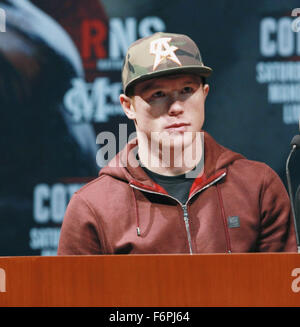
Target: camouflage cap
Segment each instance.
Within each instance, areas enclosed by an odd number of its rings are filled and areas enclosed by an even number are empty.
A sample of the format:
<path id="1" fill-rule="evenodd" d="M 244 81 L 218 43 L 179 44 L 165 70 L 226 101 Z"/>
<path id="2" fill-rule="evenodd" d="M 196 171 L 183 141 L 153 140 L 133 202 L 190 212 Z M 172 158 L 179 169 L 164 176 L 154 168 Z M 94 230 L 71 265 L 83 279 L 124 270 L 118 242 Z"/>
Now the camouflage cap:
<path id="1" fill-rule="evenodd" d="M 212 69 L 204 65 L 198 48 L 194 41 L 186 35 L 169 33 L 158 32 L 150 36 L 137 40 L 129 48 L 123 63 L 122 77 L 123 89 L 124 93 L 128 95 L 129 88 L 138 82 L 164 75 L 167 75 L 177 73 L 194 73 L 207 78 L 211 73 Z"/>

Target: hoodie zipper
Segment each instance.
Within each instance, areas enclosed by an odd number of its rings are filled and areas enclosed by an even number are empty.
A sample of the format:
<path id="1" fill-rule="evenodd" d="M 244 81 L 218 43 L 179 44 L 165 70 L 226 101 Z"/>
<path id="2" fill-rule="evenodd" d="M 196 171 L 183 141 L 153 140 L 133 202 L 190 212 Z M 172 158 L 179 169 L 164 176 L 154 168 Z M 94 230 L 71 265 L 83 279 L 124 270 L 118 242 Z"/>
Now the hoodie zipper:
<path id="1" fill-rule="evenodd" d="M 184 205 L 181 204 L 183 210 L 184 216 L 185 227 L 186 229 L 187 235 L 189 246 L 189 250 L 190 254 L 193 254 L 192 245 L 190 229 L 189 219 L 187 207 L 187 203 Z"/>
<path id="2" fill-rule="evenodd" d="M 200 189 L 196 192 L 189 198 L 188 199 L 185 204 L 183 204 L 175 198 L 169 195 L 163 193 L 152 191 L 139 187 L 138 187 L 133 184 L 129 183 L 130 186 L 138 190 L 154 194 L 156 194 L 168 197 L 175 200 L 178 204 L 179 203 L 183 211 L 183 217 L 184 219 L 187 236 L 190 254 L 193 254 L 192 243 L 191 236 L 189 219 L 188 210 L 187 206 L 189 201 L 197 194 L 211 186 L 216 183 L 226 175 L 226 171 L 224 173 L 214 180 Z M 138 233 L 139 231 L 139 227 L 137 227 Z"/>

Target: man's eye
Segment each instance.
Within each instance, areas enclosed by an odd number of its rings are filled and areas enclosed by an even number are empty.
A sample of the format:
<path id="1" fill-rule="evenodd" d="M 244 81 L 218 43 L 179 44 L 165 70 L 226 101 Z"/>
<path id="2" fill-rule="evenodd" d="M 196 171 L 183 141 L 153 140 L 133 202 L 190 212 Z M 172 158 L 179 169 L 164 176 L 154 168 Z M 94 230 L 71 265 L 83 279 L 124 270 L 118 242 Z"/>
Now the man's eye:
<path id="1" fill-rule="evenodd" d="M 152 95 L 153 98 L 159 98 L 164 96 L 165 95 L 164 92 L 160 91 L 158 91 L 153 94 Z"/>
<path id="2" fill-rule="evenodd" d="M 184 94 L 188 93 L 192 93 L 193 92 L 193 88 L 188 86 L 186 88 L 185 86 L 182 90 L 183 95 Z"/>

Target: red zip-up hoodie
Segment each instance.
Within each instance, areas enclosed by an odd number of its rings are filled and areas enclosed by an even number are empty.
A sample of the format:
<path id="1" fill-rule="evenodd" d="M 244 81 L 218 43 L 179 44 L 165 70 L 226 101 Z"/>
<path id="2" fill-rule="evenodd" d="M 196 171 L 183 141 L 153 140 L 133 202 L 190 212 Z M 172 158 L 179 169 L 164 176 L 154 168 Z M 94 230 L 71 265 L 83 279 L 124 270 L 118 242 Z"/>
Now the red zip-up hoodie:
<path id="1" fill-rule="evenodd" d="M 136 139 L 127 144 L 108 165 L 101 170 L 98 178 L 84 186 L 74 194 L 68 205 L 62 226 L 58 250 L 58 255 L 85 254 L 150 254 L 195 253 L 254 252 L 275 252 L 280 251 L 297 252 L 296 238 L 288 195 L 278 175 L 264 163 L 247 160 L 241 155 L 218 144 L 206 131 L 204 137 L 204 174 L 196 178 L 191 188 L 188 200 L 184 205 L 171 196 L 151 179 L 138 164 L 133 150 L 137 145 Z"/>

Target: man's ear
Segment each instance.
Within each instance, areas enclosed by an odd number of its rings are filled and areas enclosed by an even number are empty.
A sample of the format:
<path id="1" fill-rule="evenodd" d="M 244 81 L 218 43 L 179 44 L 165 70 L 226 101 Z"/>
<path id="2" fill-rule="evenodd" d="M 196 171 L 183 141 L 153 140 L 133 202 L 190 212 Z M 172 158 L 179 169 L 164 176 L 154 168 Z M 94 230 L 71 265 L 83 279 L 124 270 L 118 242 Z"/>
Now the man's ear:
<path id="1" fill-rule="evenodd" d="M 136 113 L 134 109 L 133 102 L 134 101 L 133 98 L 131 98 L 125 95 L 126 94 L 121 94 L 119 98 L 120 99 L 120 103 L 127 117 L 132 120 L 135 120 L 136 116 Z"/>
<path id="2" fill-rule="evenodd" d="M 209 92 L 209 86 L 210 85 L 206 84 L 204 86 L 203 84 L 203 89 L 205 100 Z"/>

